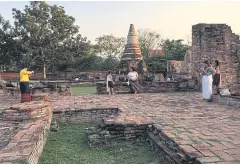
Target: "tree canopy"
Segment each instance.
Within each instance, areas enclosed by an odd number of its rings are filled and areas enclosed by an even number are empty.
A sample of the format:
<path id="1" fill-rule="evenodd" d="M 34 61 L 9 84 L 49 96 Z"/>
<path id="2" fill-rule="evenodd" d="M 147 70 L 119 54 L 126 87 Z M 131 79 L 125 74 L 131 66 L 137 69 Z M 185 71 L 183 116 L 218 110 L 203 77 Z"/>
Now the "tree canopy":
<path id="1" fill-rule="evenodd" d="M 96 39 L 96 45 L 98 54 L 105 57 L 105 63 L 104 65 L 106 69 L 111 69 L 116 67 L 117 65 L 118 67 L 119 60 L 122 55 L 124 48 L 124 44 L 125 46 L 126 39 L 122 37 L 116 37 L 112 35 L 104 35 L 97 38 Z"/>
<path id="2" fill-rule="evenodd" d="M 180 39 L 178 40 L 173 40 L 167 39 L 163 41 L 161 47 L 162 45 L 162 49 L 164 53 L 164 56 L 166 56 L 166 58 L 173 60 L 184 60 L 184 57 L 188 49 L 189 49 L 188 45 L 186 45 L 181 42 L 184 41 Z"/>
<path id="3" fill-rule="evenodd" d="M 66 14 L 64 8 L 61 6 L 54 5 L 52 6 L 43 1 L 31 1 L 30 5 L 26 5 L 24 10 L 22 11 L 13 8 L 13 15 L 15 28 L 15 32 L 18 38 L 21 38 L 25 43 L 26 54 L 24 60 L 26 63 L 24 64 L 32 65 L 32 64 L 43 67 L 43 72 L 45 73 L 46 67 L 47 65 L 53 69 L 55 68 L 56 64 L 62 64 L 61 61 L 65 61 L 68 59 L 67 65 L 73 64 L 73 57 L 81 55 L 84 50 L 83 46 L 88 46 L 86 38 L 82 38 L 78 33 L 79 31 L 79 27 L 73 23 L 75 23 L 75 18 Z"/>
<path id="4" fill-rule="evenodd" d="M 160 34 L 159 34 L 156 32 L 149 29 L 139 29 L 138 32 L 138 41 L 141 49 L 142 55 L 143 53 L 144 58 L 148 58 L 150 50 L 155 49 L 157 49 L 161 47 L 162 40 Z"/>
<path id="5" fill-rule="evenodd" d="M 64 7 L 55 5 L 50 5 L 43 1 L 31 1 L 21 10 L 14 8 L 12 9 L 13 19 L 13 24 L 11 24 L 0 15 L 0 71 L 5 70 L 19 71 L 20 67 L 25 65 L 36 71 L 44 72 L 44 79 L 46 76 L 46 71 L 56 72 L 57 71 L 67 71 L 98 70 L 117 69 L 121 55 L 122 56 L 126 39 L 123 37 L 117 37 L 113 35 L 104 35 L 100 36 L 95 39 L 96 43 L 92 44 L 86 37 L 82 36 L 79 32 L 80 27 L 75 22 L 75 18 L 67 14 L 66 13 Z M 166 60 L 183 60 L 186 52 L 189 47 L 181 42 L 183 40 L 178 40 L 162 39 L 158 33 L 149 29 L 139 29 L 138 32 L 139 44 L 144 58 L 152 63 L 159 63 L 157 67 L 163 67 L 161 63 L 162 61 L 166 62 Z M 158 57 L 149 57 L 149 51 L 153 49 L 162 49 L 164 54 Z"/>

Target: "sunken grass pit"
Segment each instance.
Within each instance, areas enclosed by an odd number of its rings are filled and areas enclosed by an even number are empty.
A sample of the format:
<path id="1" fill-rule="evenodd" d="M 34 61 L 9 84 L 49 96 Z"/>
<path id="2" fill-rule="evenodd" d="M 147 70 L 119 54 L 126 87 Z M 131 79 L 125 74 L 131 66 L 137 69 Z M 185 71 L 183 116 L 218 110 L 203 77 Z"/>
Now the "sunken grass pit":
<path id="1" fill-rule="evenodd" d="M 112 144 L 108 146 L 99 147 L 91 148 L 88 146 L 87 139 L 84 132 L 85 128 L 91 126 L 88 124 L 61 124 L 60 128 L 58 132 L 49 132 L 48 136 L 47 141 L 42 154 L 39 161 L 39 164 L 48 164 L 52 163 L 63 164 L 118 164 L 150 164 L 164 163 L 164 159 L 162 159 L 155 153 L 151 150 L 149 145 L 144 141 L 138 141 L 120 142 Z"/>

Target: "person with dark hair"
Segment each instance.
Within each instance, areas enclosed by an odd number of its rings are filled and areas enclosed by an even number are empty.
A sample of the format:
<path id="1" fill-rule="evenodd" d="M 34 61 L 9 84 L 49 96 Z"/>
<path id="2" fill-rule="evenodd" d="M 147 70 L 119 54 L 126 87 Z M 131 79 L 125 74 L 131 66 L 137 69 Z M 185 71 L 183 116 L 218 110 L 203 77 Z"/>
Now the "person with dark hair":
<path id="1" fill-rule="evenodd" d="M 20 71 L 20 86 L 21 98 L 21 102 L 29 102 L 31 101 L 30 90 L 29 83 L 30 79 L 29 81 L 29 76 L 35 72 L 33 71 L 28 71 L 28 69 L 29 68 L 25 67 Z"/>
<path id="2" fill-rule="evenodd" d="M 139 92 L 140 89 L 138 80 L 139 76 L 138 74 L 132 66 L 129 70 L 130 70 L 130 71 L 127 76 L 128 78 L 128 84 L 130 88 L 130 92 L 133 94 L 137 94 L 135 93 Z"/>
<path id="3" fill-rule="evenodd" d="M 213 77 L 213 86 L 216 86 L 217 92 L 216 94 L 220 93 L 219 92 L 220 87 L 221 89 L 221 79 L 220 68 L 220 64 L 218 60 L 216 60 L 215 63 L 215 70 L 216 72 L 214 76 Z"/>
<path id="4" fill-rule="evenodd" d="M 110 94 L 114 94 L 114 90 L 113 87 L 114 89 L 114 84 L 111 70 L 110 69 L 107 75 L 107 79 L 106 77 L 107 81 L 106 83 L 107 85 L 107 92 Z"/>
<path id="5" fill-rule="evenodd" d="M 208 61 L 204 61 L 205 67 L 206 68 L 202 69 L 200 73 L 203 75 L 202 80 L 202 95 L 204 100 L 208 102 L 212 101 L 211 100 L 212 92 L 212 85 L 213 79 L 212 75 L 216 72 L 215 71 L 212 67 L 211 64 L 212 63 Z"/>

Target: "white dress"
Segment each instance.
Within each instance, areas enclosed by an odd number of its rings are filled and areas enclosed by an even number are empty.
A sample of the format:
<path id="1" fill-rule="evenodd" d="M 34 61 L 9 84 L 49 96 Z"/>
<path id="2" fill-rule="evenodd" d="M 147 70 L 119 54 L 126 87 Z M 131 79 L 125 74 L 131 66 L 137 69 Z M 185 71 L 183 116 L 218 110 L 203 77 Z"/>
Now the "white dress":
<path id="1" fill-rule="evenodd" d="M 209 99 L 207 100 L 211 99 L 212 91 L 212 86 L 213 78 L 212 74 L 208 75 L 203 75 L 202 82 L 202 95 L 203 99 Z"/>
<path id="2" fill-rule="evenodd" d="M 111 91 L 110 90 L 110 86 L 109 88 L 108 83 L 110 81 L 114 81 L 112 79 L 112 75 L 110 73 L 108 76 L 107 74 L 107 79 L 106 84 L 107 92 Z"/>
<path id="3" fill-rule="evenodd" d="M 129 86 L 130 82 L 130 79 L 132 81 L 136 81 L 138 78 L 138 73 L 135 71 L 131 72 L 129 72 L 128 75 L 128 82 L 127 82 Z"/>

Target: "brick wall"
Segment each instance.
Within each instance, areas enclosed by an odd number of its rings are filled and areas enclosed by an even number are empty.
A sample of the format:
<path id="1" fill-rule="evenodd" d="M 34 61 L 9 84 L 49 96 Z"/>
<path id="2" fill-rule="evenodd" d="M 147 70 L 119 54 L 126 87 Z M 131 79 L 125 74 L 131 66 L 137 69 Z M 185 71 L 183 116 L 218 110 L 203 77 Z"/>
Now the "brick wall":
<path id="1" fill-rule="evenodd" d="M 232 32 L 231 27 L 225 24 L 197 24 L 192 27 L 192 60 L 192 70 L 193 76 L 198 78 L 199 82 L 201 78 L 199 74 L 199 68 L 203 68 L 203 62 L 208 59 L 214 63 L 215 60 L 219 60 L 221 65 L 222 82 L 223 86 L 235 85 L 239 83 L 239 71 L 240 49 L 240 44 L 239 37 Z"/>
<path id="2" fill-rule="evenodd" d="M 185 91 L 190 91 L 194 90 L 194 91 L 198 90 L 198 84 L 195 79 L 187 79 L 189 80 L 178 81 L 174 81 L 166 82 L 168 81 L 150 82 L 144 82 L 144 80 L 141 84 L 140 91 L 138 92 L 143 93 L 153 93 L 166 92 Z M 120 82 L 115 82 L 114 87 L 114 89 L 115 93 L 128 92 L 130 92 L 130 90 L 129 86 Z M 100 94 L 107 94 L 106 83 L 102 82 L 97 82 L 96 85 L 97 93 Z"/>
<path id="3" fill-rule="evenodd" d="M 37 101 L 33 102 L 16 104 L 11 107 L 4 110 L 0 115 L 0 122 L 6 124 L 10 122 L 15 124 L 19 124 L 19 129 L 11 136 L 10 141 L 4 148 L 0 149 L 0 163 L 22 163 L 37 164 L 39 157 L 42 152 L 46 139 L 47 135 L 46 134 L 50 126 L 52 118 L 52 108 L 50 103 L 45 101 Z"/>
<path id="4" fill-rule="evenodd" d="M 53 119 L 59 122 L 77 123 L 95 122 L 98 122 L 105 118 L 109 116 L 113 116 L 118 114 L 119 110 L 120 109 L 114 108 L 110 109 L 83 109 L 85 110 L 78 109 L 63 111 L 54 111 L 53 114 Z"/>
<path id="5" fill-rule="evenodd" d="M 146 118 L 145 117 L 133 116 L 134 115 L 129 116 L 123 115 L 119 115 L 119 116 L 107 118 L 102 119 L 102 121 L 99 126 L 93 127 L 92 127 L 85 129 L 85 135 L 86 133 L 88 139 L 88 143 L 90 147 L 95 147 L 103 145 L 108 145 L 114 142 L 133 140 L 140 139 L 146 139 L 147 134 L 147 130 L 149 126 L 151 127 L 153 123 Z"/>
<path id="6" fill-rule="evenodd" d="M 2 111 L 2 120 L 9 121 L 21 121 L 34 119 L 39 118 L 43 118 L 49 116 L 49 112 L 51 112 L 51 106 L 48 102 L 42 101 L 33 101 L 26 104 L 24 103 L 16 104 L 9 108 Z"/>
<path id="7" fill-rule="evenodd" d="M 51 73 L 48 73 L 47 75 L 47 79 L 53 79 L 57 80 L 68 79 L 70 80 L 74 77 L 72 76 L 86 74 L 94 78 L 98 77 L 103 78 L 106 76 L 107 71 L 90 71 L 88 72 L 60 72 L 55 74 Z M 5 73 L 0 73 L 0 79 L 7 80 L 19 80 L 19 72 L 12 73 L 4 72 Z M 39 80 L 43 79 L 43 74 L 41 73 L 37 73 L 29 77 L 33 80 Z"/>

